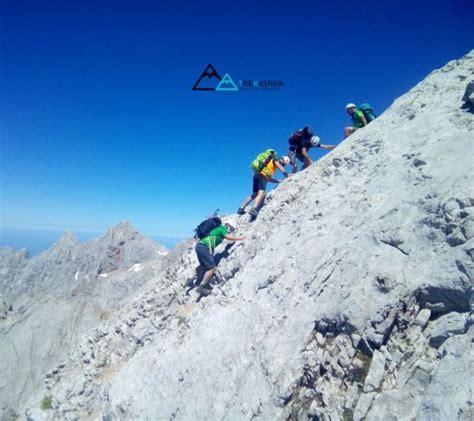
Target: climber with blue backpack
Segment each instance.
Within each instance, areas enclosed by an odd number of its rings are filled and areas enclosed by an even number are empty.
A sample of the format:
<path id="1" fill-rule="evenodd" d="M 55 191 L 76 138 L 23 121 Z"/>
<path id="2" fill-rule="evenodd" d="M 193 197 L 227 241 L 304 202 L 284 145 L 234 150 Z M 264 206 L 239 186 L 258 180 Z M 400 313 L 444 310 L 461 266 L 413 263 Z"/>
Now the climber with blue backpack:
<path id="1" fill-rule="evenodd" d="M 345 108 L 347 113 L 352 117 L 353 126 L 345 128 L 344 133 L 344 138 L 346 138 L 356 131 L 358 129 L 363 127 L 367 125 L 376 118 L 376 116 L 371 105 L 367 103 L 363 103 L 358 107 L 353 103 L 348 103 Z"/>
<path id="2" fill-rule="evenodd" d="M 219 217 L 213 216 L 202 222 L 196 229 L 196 233 L 195 237 L 199 240 L 195 247 L 195 251 L 199 262 L 199 266 L 197 272 L 197 278 L 195 282 L 191 280 L 187 282 L 185 286 L 191 289 L 195 286 L 198 286 L 197 291 L 201 296 L 206 296 L 211 293 L 212 287 L 209 282 L 216 272 L 217 266 L 214 257 L 215 248 L 226 239 L 230 241 L 240 241 L 245 238 L 230 234 L 235 231 L 235 226 L 230 220 L 223 224 Z"/>
<path id="3" fill-rule="evenodd" d="M 273 177 L 277 169 L 286 177 L 290 176 L 284 167 L 289 164 L 290 160 L 288 156 L 285 156 L 278 158 L 275 149 L 267 149 L 256 157 L 252 162 L 251 167 L 254 172 L 252 190 L 252 194 L 246 198 L 238 209 L 237 213 L 241 215 L 245 214 L 245 207 L 255 200 L 254 204 L 249 213 L 251 222 L 255 220 L 262 205 L 264 200 L 267 182 L 277 183 L 281 182 Z"/>

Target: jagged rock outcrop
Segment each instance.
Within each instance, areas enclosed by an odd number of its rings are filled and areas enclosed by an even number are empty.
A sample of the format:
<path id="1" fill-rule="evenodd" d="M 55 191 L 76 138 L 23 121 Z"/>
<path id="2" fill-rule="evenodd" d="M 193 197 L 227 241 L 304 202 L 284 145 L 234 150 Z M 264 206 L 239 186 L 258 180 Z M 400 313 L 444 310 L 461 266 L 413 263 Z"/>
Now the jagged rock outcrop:
<path id="1" fill-rule="evenodd" d="M 109 317 L 109 314 L 129 300 L 135 291 L 161 270 L 163 259 L 167 252 L 165 248 L 142 236 L 127 221 L 111 228 L 101 237 L 86 243 L 79 243 L 70 232 L 66 232 L 50 249 L 30 260 L 26 250 L 15 251 L 9 248 L 0 249 L 0 365 L 0 419 L 13 419 L 18 412 L 18 408 L 43 382 L 44 377 L 57 361 L 62 359 L 79 344 L 80 339 L 91 329 Z"/>
<path id="2" fill-rule="evenodd" d="M 379 420 L 384 419 L 467 420 L 473 417 L 471 380 L 473 376 L 472 277 L 474 245 L 474 193 L 471 186 L 474 115 L 463 107 L 462 96 L 474 72 L 474 51 L 428 76 L 367 127 L 356 132 L 320 162 L 283 182 L 269 197 L 255 224 L 248 224 L 246 216 L 238 218 L 240 232 L 246 236 L 245 242 L 220 246 L 219 284 L 210 296 L 197 303 L 195 295 L 185 296 L 182 286 L 196 264 L 191 243 L 181 245 L 180 258 L 143 287 L 140 294 L 99 327 L 90 332 L 69 359 L 47 374 L 44 389 L 36 391 L 24 413 L 31 419 L 150 419 L 177 420 L 200 419 Z M 50 409 L 40 410 L 40 402 L 47 403 Z"/>
<path id="3" fill-rule="evenodd" d="M 7 275 L 0 278 L 0 287 L 10 301 L 14 301 L 21 295 L 36 293 L 50 293 L 54 291 L 55 295 L 63 295 L 67 296 L 80 291 L 73 291 L 79 287 L 86 288 L 84 280 L 92 284 L 97 277 L 106 277 L 109 272 L 126 269 L 132 266 L 160 256 L 166 254 L 166 249 L 139 234 L 128 222 L 123 222 L 111 228 L 103 235 L 89 242 L 82 243 L 75 239 L 71 232 L 66 232 L 51 248 L 25 263 L 25 258 L 18 264 L 10 263 L 14 258 L 19 259 L 22 254 L 5 248 L 0 256 L 3 270 Z"/>
<path id="4" fill-rule="evenodd" d="M 19 273 L 24 270 L 29 262 L 29 255 L 27 249 L 16 250 L 12 248 L 8 247 L 0 247 L 0 287 L 2 292 L 5 292 L 9 285 L 14 284 L 14 279 L 17 275 Z"/>
<path id="5" fill-rule="evenodd" d="M 465 92 L 463 98 L 464 104 L 463 108 L 472 111 L 470 112 L 474 112 L 474 82 L 471 82 L 467 84 Z"/>

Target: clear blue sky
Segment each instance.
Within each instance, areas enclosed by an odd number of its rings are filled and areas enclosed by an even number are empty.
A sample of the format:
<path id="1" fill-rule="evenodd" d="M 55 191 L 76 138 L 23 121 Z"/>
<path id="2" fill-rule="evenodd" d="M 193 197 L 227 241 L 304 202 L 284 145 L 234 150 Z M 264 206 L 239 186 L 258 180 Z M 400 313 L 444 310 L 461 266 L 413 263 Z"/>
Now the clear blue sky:
<path id="1" fill-rule="evenodd" d="M 146 235 L 189 236 L 197 223 L 216 208 L 232 213 L 250 192 L 252 175 L 249 165 L 255 155 L 270 146 L 285 154 L 290 132 L 309 123 L 326 143 L 339 143 L 348 118 L 344 110 L 345 103 L 370 101 L 380 113 L 433 69 L 467 53 L 473 46 L 474 1 L 300 1 L 296 0 L 176 1 L 30 1 L 0 1 L 0 125 L 1 226 L 8 227 L 76 229 L 99 232 L 125 218 Z M 235 79 L 281 79 L 285 85 L 277 91 L 193 92 L 191 88 L 208 63 L 212 63 L 221 76 L 228 72 Z M 311 151 L 314 158 L 322 155 L 320 151 Z"/>

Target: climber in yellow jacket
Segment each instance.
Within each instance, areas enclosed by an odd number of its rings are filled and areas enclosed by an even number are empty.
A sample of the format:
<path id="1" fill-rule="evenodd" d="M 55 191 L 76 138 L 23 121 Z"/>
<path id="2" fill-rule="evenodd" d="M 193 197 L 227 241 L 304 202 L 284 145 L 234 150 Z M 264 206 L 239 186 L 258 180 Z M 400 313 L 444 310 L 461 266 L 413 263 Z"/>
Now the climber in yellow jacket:
<path id="1" fill-rule="evenodd" d="M 288 156 L 284 156 L 280 158 L 276 158 L 276 151 L 269 149 L 268 156 L 266 157 L 262 157 L 263 161 L 259 164 L 258 163 L 260 169 L 256 171 L 253 177 L 252 194 L 246 198 L 238 209 L 237 213 L 242 216 L 245 212 L 245 207 L 255 200 L 254 204 L 249 213 L 250 217 L 250 221 L 254 221 L 257 216 L 264 199 L 265 195 L 266 186 L 268 182 L 275 183 L 281 182 L 273 177 L 277 169 L 286 177 L 290 176 L 284 167 L 289 164 L 290 160 Z M 257 159 L 258 160 L 260 156 L 265 153 L 261 153 Z M 254 168 L 252 163 L 252 168 Z"/>

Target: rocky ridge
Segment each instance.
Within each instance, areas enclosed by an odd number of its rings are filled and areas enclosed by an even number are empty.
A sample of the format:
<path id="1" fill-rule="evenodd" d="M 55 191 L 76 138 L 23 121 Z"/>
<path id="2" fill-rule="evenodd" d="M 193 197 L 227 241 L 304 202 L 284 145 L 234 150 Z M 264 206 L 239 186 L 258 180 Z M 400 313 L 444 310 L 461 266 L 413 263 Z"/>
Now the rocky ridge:
<path id="1" fill-rule="evenodd" d="M 76 347 L 83 336 L 128 300 L 131 294 L 159 271 L 165 261 L 166 249 L 140 235 L 129 223 L 123 222 L 107 231 L 103 236 L 86 243 L 79 243 L 70 232 L 66 232 L 57 243 L 43 253 L 29 260 L 27 250 L 16 251 L 8 248 L 0 248 L 0 337 L 2 344 L 0 351 L 0 419 L 12 419 L 33 390 L 38 389 L 44 377 L 56 361 Z"/>
<path id="2" fill-rule="evenodd" d="M 474 51 L 436 71 L 402 97 L 371 125 L 356 132 L 317 164 L 285 181 L 270 196 L 256 223 L 248 224 L 246 216 L 238 218 L 239 232 L 246 236 L 245 242 L 220 246 L 219 284 L 210 296 L 196 304 L 195 296 L 185 297 L 182 286 L 197 264 L 190 242 L 176 251 L 177 261 L 151 279 L 131 302 L 86 336 L 74 353 L 47 374 L 44 389 L 36 392 L 24 413 L 30 419 L 249 419 L 378 420 L 383 419 L 472 420 L 472 365 L 473 320 L 472 277 L 474 245 L 474 193 L 471 186 L 474 116 L 461 100 L 474 72 Z M 40 403 L 48 403 L 46 410 L 39 410 Z"/>

